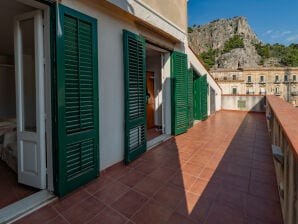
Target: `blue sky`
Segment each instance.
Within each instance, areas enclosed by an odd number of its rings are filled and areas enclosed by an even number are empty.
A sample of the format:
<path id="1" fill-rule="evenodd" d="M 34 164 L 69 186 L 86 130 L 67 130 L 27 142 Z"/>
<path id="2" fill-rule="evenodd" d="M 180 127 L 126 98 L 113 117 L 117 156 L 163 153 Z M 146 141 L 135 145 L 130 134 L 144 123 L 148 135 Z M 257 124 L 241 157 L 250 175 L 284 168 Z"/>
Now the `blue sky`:
<path id="1" fill-rule="evenodd" d="M 298 0 L 189 0 L 188 7 L 189 26 L 196 24 L 198 25 L 207 23 L 219 18 L 231 18 L 235 16 L 244 16 L 247 18 L 248 22 L 257 35 L 259 39 L 265 43 L 279 43 L 287 45 L 291 43 L 298 43 Z"/>

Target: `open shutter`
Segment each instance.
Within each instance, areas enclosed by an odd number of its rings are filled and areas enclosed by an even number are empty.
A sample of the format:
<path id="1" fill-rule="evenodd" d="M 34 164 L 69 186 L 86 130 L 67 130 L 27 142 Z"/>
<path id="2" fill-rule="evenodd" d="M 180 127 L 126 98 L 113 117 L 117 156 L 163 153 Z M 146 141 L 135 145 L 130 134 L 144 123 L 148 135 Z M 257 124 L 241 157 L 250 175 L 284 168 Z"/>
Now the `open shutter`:
<path id="1" fill-rule="evenodd" d="M 206 74 L 201 77 L 201 89 L 202 95 L 201 93 L 202 98 L 201 96 L 202 113 L 202 120 L 206 120 L 208 117 L 208 103 L 207 99 L 208 95 L 208 89 L 207 76 Z"/>
<path id="2" fill-rule="evenodd" d="M 97 52 L 97 20 L 61 5 L 59 5 L 57 20 L 57 104 L 58 115 L 57 119 L 58 123 L 58 159 L 56 191 L 59 196 L 62 196 L 97 177 L 99 173 L 99 151 L 98 146 L 99 142 L 98 123 L 98 70 L 97 65 L 98 61 Z"/>
<path id="3" fill-rule="evenodd" d="M 132 161 L 146 151 L 147 144 L 146 137 L 146 73 L 145 44 L 145 40 L 141 37 L 128 31 L 124 30 L 123 32 L 124 50 L 124 54 L 125 88 L 125 162 L 128 163 Z"/>
<path id="4" fill-rule="evenodd" d="M 193 114 L 193 109 L 194 111 L 193 104 L 193 68 L 190 68 L 188 74 L 188 112 L 189 124 L 189 128 L 193 126 L 193 119 L 194 121 Z"/>
<path id="5" fill-rule="evenodd" d="M 188 80 L 187 59 L 187 55 L 179 52 L 172 52 L 171 63 L 172 74 L 173 86 L 173 103 L 172 101 L 173 108 L 172 113 L 173 111 L 173 116 L 174 120 L 173 125 L 173 131 L 174 135 L 178 135 L 187 131 L 189 125 L 188 114 L 188 109 L 187 100 L 188 96 L 187 87 Z"/>
<path id="6" fill-rule="evenodd" d="M 194 102 L 194 120 L 200 120 L 202 119 L 201 108 L 201 77 L 197 76 L 195 80 L 194 79 L 194 84 L 193 86 L 194 90 L 194 94 L 193 98 Z"/>

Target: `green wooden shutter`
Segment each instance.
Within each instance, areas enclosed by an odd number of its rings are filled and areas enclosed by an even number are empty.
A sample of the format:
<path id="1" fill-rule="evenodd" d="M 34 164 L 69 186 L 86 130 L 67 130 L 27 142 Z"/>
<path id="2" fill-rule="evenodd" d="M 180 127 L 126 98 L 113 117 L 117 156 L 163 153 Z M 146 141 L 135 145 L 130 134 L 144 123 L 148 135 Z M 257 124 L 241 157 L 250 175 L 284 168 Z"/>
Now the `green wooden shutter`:
<path id="1" fill-rule="evenodd" d="M 193 113 L 194 109 L 193 102 L 193 68 L 191 68 L 189 69 L 188 78 L 188 113 L 189 123 L 189 127 L 192 127 L 193 125 L 193 119 L 194 121 Z"/>
<path id="2" fill-rule="evenodd" d="M 201 82 L 202 78 L 201 77 L 197 77 L 194 81 L 194 119 L 197 120 L 202 120 L 202 111 L 201 100 L 202 96 L 201 87 Z"/>
<path id="3" fill-rule="evenodd" d="M 202 112 L 202 120 L 206 120 L 208 117 L 208 90 L 207 75 L 205 75 L 207 74 L 203 75 L 201 79 L 202 79 L 201 82 L 201 102 L 202 108 L 201 106 Z"/>
<path id="4" fill-rule="evenodd" d="M 59 5 L 57 20 L 57 103 L 58 117 L 57 115 L 58 127 L 58 159 L 56 191 L 60 197 L 97 177 L 99 173 L 99 151 L 98 147 L 99 143 L 98 122 L 98 80 L 97 33 L 97 20 L 61 5 Z"/>
<path id="5" fill-rule="evenodd" d="M 171 56 L 172 81 L 173 81 L 172 89 L 173 93 L 173 100 L 172 104 L 173 108 L 172 110 L 174 119 L 172 127 L 173 127 L 173 134 L 176 135 L 186 132 L 189 126 L 188 113 L 187 96 L 188 98 L 187 86 L 188 80 L 187 59 L 187 55 L 179 52 L 173 52 Z"/>
<path id="6" fill-rule="evenodd" d="M 147 144 L 146 135 L 146 72 L 145 45 L 145 41 L 142 37 L 125 30 L 123 32 L 124 52 L 123 56 L 124 56 L 125 85 L 125 162 L 128 163 L 132 161 L 146 151 Z"/>

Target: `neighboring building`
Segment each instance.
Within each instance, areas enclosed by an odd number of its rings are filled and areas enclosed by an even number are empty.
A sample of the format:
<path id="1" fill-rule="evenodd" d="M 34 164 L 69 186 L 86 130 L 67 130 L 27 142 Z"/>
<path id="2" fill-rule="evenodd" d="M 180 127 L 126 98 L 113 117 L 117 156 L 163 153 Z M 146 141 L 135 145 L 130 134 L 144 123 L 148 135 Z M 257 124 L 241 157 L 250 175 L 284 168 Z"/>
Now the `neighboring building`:
<path id="1" fill-rule="evenodd" d="M 187 0 L 103 0 L 99 1 L 91 0 L 35 0 L 18 1 L 14 0 L 3 0 L 0 4 L 0 27 L 2 31 L 0 46 L 0 94 L 7 97 L 0 97 L 0 121 L 16 118 L 16 122 L 12 122 L 10 132 L 17 128 L 14 153 L 18 164 L 18 181 L 26 185 L 55 192 L 57 196 L 62 196 L 85 184 L 98 176 L 100 171 L 122 161 L 129 163 L 146 151 L 151 142 L 147 133 L 158 131 L 162 141 L 170 136 L 186 132 L 192 125 L 195 118 L 194 113 L 198 113 L 201 120 L 220 109 L 220 88 L 189 49 L 187 41 Z M 199 102 L 200 108 L 193 108 L 195 99 Z M 194 88 L 196 78 L 200 80 L 198 87 Z M 194 94 L 194 89 L 200 91 Z"/>
<path id="2" fill-rule="evenodd" d="M 295 105 L 298 105 L 298 84 L 297 80 L 298 76 L 298 67 L 261 67 L 259 68 L 243 68 L 235 70 L 231 69 L 217 69 L 210 72 L 216 81 L 221 87 L 224 94 L 243 94 L 266 95 L 275 95 L 279 96 Z"/>

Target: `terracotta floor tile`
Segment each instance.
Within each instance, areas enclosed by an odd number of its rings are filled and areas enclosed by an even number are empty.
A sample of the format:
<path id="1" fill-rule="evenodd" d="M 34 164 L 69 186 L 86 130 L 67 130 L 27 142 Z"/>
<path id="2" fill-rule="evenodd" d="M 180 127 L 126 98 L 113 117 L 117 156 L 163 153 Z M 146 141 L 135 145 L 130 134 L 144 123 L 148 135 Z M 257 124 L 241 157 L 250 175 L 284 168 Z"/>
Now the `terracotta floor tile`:
<path id="1" fill-rule="evenodd" d="M 270 141 L 267 131 L 265 115 L 254 113 L 225 111 L 220 112 L 206 120 L 197 124 L 186 133 L 172 138 L 145 153 L 138 160 L 127 166 L 118 164 L 102 172 L 101 177 L 66 197 L 58 200 L 49 206 L 54 206 L 54 214 L 49 211 L 38 211 L 22 219 L 17 223 L 65 223 L 66 221 L 56 209 L 66 216 L 70 223 L 83 222 L 83 217 L 93 223 L 122 223 L 126 224 L 147 223 L 181 223 L 228 224 L 232 223 L 259 224 L 282 224 L 282 218 L 275 177 L 274 167 L 272 162 Z M 6 192 L 5 187 L 0 185 L 0 193 Z M 27 192 L 20 190 L 19 195 Z M 83 202 L 88 198 L 92 198 L 87 202 Z M 2 174 L 0 168 L 0 179 Z"/>
<path id="2" fill-rule="evenodd" d="M 128 219 L 126 218 L 122 215 L 113 210 L 113 209 L 106 207 L 101 213 L 97 215 L 93 218 L 90 220 L 89 220 L 88 224 L 123 224 L 127 223 Z"/>
<path id="3" fill-rule="evenodd" d="M 208 217 L 205 222 L 207 224 L 220 224 L 235 223 L 240 224 L 245 223 L 245 216 L 244 212 L 240 209 L 235 209 L 235 207 L 231 207 L 227 205 L 223 205 L 217 204 L 215 203 L 210 210 Z"/>
<path id="4" fill-rule="evenodd" d="M 276 185 L 269 184 L 263 183 L 253 180 L 251 180 L 249 188 L 249 193 L 252 195 L 269 200 L 275 201 L 279 201 L 279 194 Z"/>
<path id="5" fill-rule="evenodd" d="M 196 222 L 189 218 L 180 214 L 175 212 L 175 213 L 172 214 L 167 223 L 170 224 L 199 224 L 202 222 L 196 221 Z"/>
<path id="6" fill-rule="evenodd" d="M 119 178 L 127 172 L 128 172 L 133 168 L 128 167 L 121 163 L 122 164 L 117 164 L 111 167 L 110 167 L 103 172 L 103 176 L 107 175 L 106 176 L 115 180 Z"/>
<path id="7" fill-rule="evenodd" d="M 86 185 L 85 188 L 85 189 L 88 193 L 93 194 L 109 185 L 110 182 L 111 184 L 111 180 L 108 178 L 104 176 L 103 177 L 99 177 Z"/>
<path id="8" fill-rule="evenodd" d="M 274 171 L 271 172 L 254 169 L 252 169 L 251 172 L 251 180 L 257 181 L 258 182 L 272 185 L 276 186 L 277 185 L 276 181 L 276 177 Z"/>
<path id="9" fill-rule="evenodd" d="M 240 191 L 236 188 L 227 186 L 221 186 L 220 190 L 219 191 L 215 200 L 215 202 L 220 204 L 223 205 L 228 205 L 231 207 L 233 207 L 243 209 L 246 202 L 246 199 L 247 193 Z"/>
<path id="10" fill-rule="evenodd" d="M 204 168 L 200 174 L 199 176 L 201 178 L 199 179 L 208 180 L 206 181 L 210 180 L 215 172 L 215 170 L 210 168 Z"/>
<path id="11" fill-rule="evenodd" d="M 265 199 L 261 199 L 261 198 L 249 195 L 247 195 L 247 198 L 245 207 L 245 211 L 248 217 L 253 218 L 255 218 L 266 223 L 266 222 L 274 224 L 281 224 L 283 223 L 282 218 L 282 216 L 279 202 L 269 201 Z"/>
<path id="12" fill-rule="evenodd" d="M 147 200 L 148 200 L 147 197 L 144 196 L 132 190 L 130 190 L 111 205 L 116 210 L 124 215 L 129 218 L 135 213 L 142 207 L 143 207 Z"/>
<path id="13" fill-rule="evenodd" d="M 183 173 L 184 172 L 194 176 L 199 177 L 200 174 L 204 167 L 204 165 L 200 164 L 190 163 L 185 164 L 181 169 Z"/>
<path id="14" fill-rule="evenodd" d="M 101 190 L 94 194 L 94 197 L 98 199 L 105 204 L 109 205 L 111 204 L 124 194 L 129 191 L 129 187 L 118 182 L 113 182 L 109 184 L 108 183 L 107 187 L 102 190 Z"/>
<path id="15" fill-rule="evenodd" d="M 153 200 L 150 200 L 145 206 L 134 215 L 131 219 L 134 223 L 139 224 L 151 224 L 166 223 L 166 222 L 170 217 L 173 212 L 173 210 L 163 206 L 157 202 Z"/>
<path id="16" fill-rule="evenodd" d="M 90 197 L 90 194 L 85 191 L 85 190 L 81 188 L 73 192 L 66 196 L 57 200 L 58 201 L 53 202 L 53 206 L 60 212 L 65 211 L 73 206 L 74 206 L 80 202 Z"/>
<path id="17" fill-rule="evenodd" d="M 69 224 L 69 223 L 65 218 L 60 215 L 51 220 L 47 222 L 44 223 L 46 224 Z"/>
<path id="18" fill-rule="evenodd" d="M 16 224 L 20 223 L 25 224 L 34 224 L 50 222 L 52 220 L 56 217 L 58 216 L 58 214 L 54 208 L 53 209 L 52 205 L 48 205 L 30 214 L 24 218 L 17 221 Z"/>
<path id="19" fill-rule="evenodd" d="M 73 224 L 80 224 L 88 221 L 94 217 L 105 208 L 105 205 L 98 200 L 92 197 L 90 197 L 76 205 L 72 207 L 66 211 L 61 212 L 61 213 L 67 220 L 68 221 Z"/>
<path id="20" fill-rule="evenodd" d="M 136 170 L 145 174 L 149 174 L 151 173 L 159 167 L 160 166 L 158 166 L 155 164 L 151 163 L 147 161 L 145 161 L 143 162 L 136 167 L 135 170 Z"/>
<path id="21" fill-rule="evenodd" d="M 187 173 L 178 171 L 176 175 L 170 180 L 170 183 L 185 190 L 190 190 L 191 187 L 197 179 L 197 177 L 190 175 Z"/>
<path id="22" fill-rule="evenodd" d="M 149 177 L 145 177 L 144 179 L 137 184 L 135 185 L 133 189 L 139 192 L 144 194 L 149 197 L 152 197 L 163 185 L 164 187 L 164 183 L 156 179 Z"/>
<path id="23" fill-rule="evenodd" d="M 145 174 L 139 172 L 134 170 L 132 170 L 128 172 L 119 178 L 118 181 L 130 187 L 132 187 L 142 180 L 145 176 Z"/>
<path id="24" fill-rule="evenodd" d="M 163 187 L 152 197 L 161 204 L 165 206 L 165 207 L 169 207 L 173 209 L 175 209 L 180 201 L 182 201 L 183 198 L 185 198 L 185 193 L 182 188 L 178 188 L 172 185 L 167 185 Z"/>
<path id="25" fill-rule="evenodd" d="M 175 172 L 175 170 L 165 167 L 161 167 L 152 172 L 149 176 L 163 182 L 167 182 L 174 176 Z"/>
<path id="26" fill-rule="evenodd" d="M 176 210 L 176 212 L 192 220 L 196 223 L 204 223 L 208 215 L 210 209 L 213 203 L 213 199 L 201 196 L 200 196 L 190 193 L 189 194 L 187 191 L 185 200 L 182 201 L 178 206 Z"/>
<path id="27" fill-rule="evenodd" d="M 232 175 L 228 174 L 229 175 L 223 175 L 221 176 L 222 180 L 222 184 L 228 186 L 230 186 L 236 188 L 241 191 L 246 192 L 248 192 L 249 186 L 249 179 L 239 176 Z"/>

